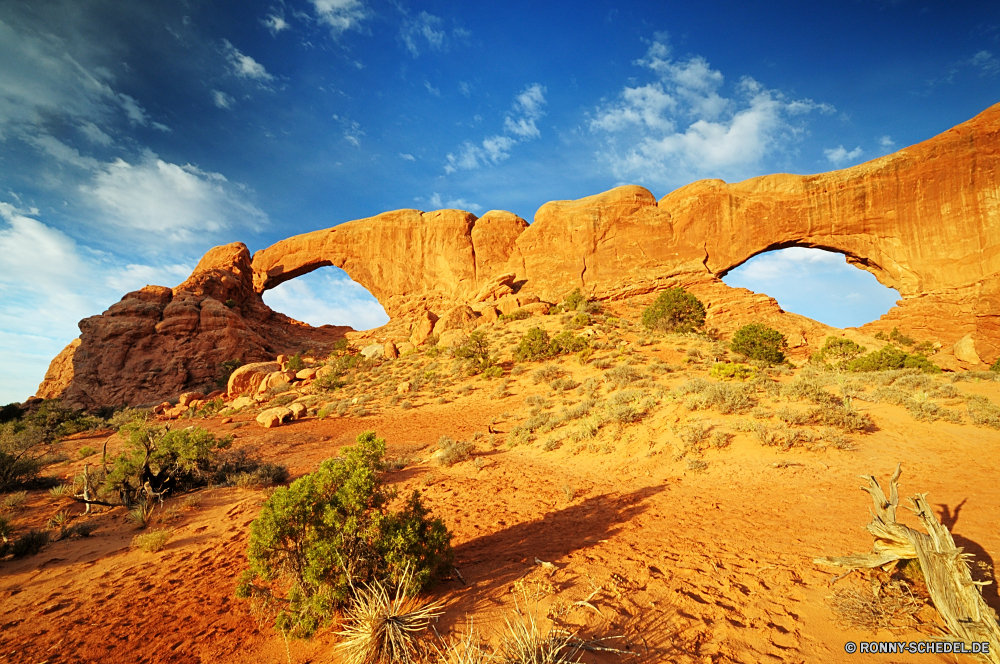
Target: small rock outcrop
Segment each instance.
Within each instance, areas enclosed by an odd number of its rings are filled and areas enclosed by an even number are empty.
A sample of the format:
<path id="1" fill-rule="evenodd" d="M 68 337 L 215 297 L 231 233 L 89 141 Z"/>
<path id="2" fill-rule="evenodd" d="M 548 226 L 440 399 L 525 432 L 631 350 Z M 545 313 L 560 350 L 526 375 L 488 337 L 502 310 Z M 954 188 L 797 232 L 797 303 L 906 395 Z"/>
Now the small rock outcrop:
<path id="1" fill-rule="evenodd" d="M 251 256 L 242 242 L 209 250 L 186 281 L 173 289 L 153 285 L 128 294 L 103 314 L 80 321 L 81 336 L 55 358 L 37 394 L 50 398 L 58 395 L 77 407 L 155 403 L 190 390 L 210 391 L 222 361 L 269 362 L 278 354 L 290 355 L 306 347 L 321 350 L 352 331 L 346 327 L 313 328 L 269 309 L 260 297 L 264 290 L 323 266 L 337 265 L 375 296 L 392 319 L 376 336 L 402 340 L 399 349 L 424 343 L 434 333 L 452 343 L 473 327 L 522 308 L 538 316 L 576 287 L 592 299 L 644 298 L 670 286 L 685 286 L 708 304 L 708 324 L 726 333 L 751 320 L 766 321 L 794 338 L 800 348 L 819 344 L 829 327 L 782 310 L 772 298 L 722 284 L 723 275 L 761 252 L 795 246 L 833 250 L 902 294 L 897 307 L 860 329 L 868 335 L 897 328 L 918 339 L 939 342 L 960 369 L 994 363 L 1000 352 L 1000 103 L 945 133 L 895 153 L 848 169 L 815 175 L 769 175 L 731 184 L 718 180 L 698 181 L 657 199 L 647 190 L 633 184 L 575 201 L 554 201 L 540 207 L 531 226 L 510 212 L 491 211 L 479 218 L 461 210 L 398 210 L 283 240 Z"/>

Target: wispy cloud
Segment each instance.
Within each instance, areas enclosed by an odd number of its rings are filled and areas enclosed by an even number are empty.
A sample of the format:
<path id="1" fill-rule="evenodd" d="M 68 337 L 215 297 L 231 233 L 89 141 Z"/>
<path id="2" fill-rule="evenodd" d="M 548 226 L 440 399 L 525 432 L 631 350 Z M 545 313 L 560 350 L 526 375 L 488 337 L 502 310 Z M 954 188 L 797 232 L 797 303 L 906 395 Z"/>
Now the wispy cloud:
<path id="1" fill-rule="evenodd" d="M 407 153 L 399 153 L 399 155 L 403 160 L 412 162 L 415 161 L 415 157 L 411 154 Z"/>
<path id="2" fill-rule="evenodd" d="M 281 32 L 290 28 L 289 24 L 279 13 L 272 13 L 262 20 L 263 25 L 268 28 L 272 35 L 276 35 Z"/>
<path id="3" fill-rule="evenodd" d="M 212 95 L 215 106 L 222 109 L 230 109 L 235 102 L 235 99 L 227 93 L 217 90 L 212 90 Z"/>
<path id="4" fill-rule="evenodd" d="M 223 52 L 230 66 L 231 73 L 238 77 L 264 83 L 272 81 L 274 77 L 266 71 L 265 67 L 249 56 L 242 53 L 227 40 L 223 40 Z"/>
<path id="5" fill-rule="evenodd" d="M 880 147 L 886 149 L 890 149 L 894 147 L 895 143 L 890 135 L 885 135 L 880 138 L 879 143 Z"/>
<path id="6" fill-rule="evenodd" d="M 319 21 L 328 27 L 334 37 L 338 37 L 348 30 L 359 29 L 362 23 L 369 15 L 369 11 L 361 0 L 310 0 Z"/>
<path id="7" fill-rule="evenodd" d="M 419 203 L 426 203 L 431 210 L 444 209 L 458 209 L 477 213 L 483 210 L 482 206 L 473 202 L 470 202 L 463 198 L 443 198 L 440 193 L 435 192 L 425 200 L 420 198 L 414 200 Z"/>
<path id="8" fill-rule="evenodd" d="M 497 134 L 485 137 L 479 144 L 465 141 L 456 153 L 449 153 L 446 158 L 445 172 L 450 174 L 460 170 L 472 170 L 488 164 L 496 165 L 510 157 L 512 148 L 522 142 L 539 138 L 541 134 L 536 122 L 545 114 L 542 109 L 546 104 L 546 87 L 536 83 L 528 86 L 516 96 L 511 110 L 504 118 L 504 134 Z"/>
<path id="9" fill-rule="evenodd" d="M 230 183 L 222 174 L 204 171 L 190 164 L 182 166 L 166 162 L 147 150 L 138 162 L 130 163 L 120 158 L 96 169 L 91 182 L 81 185 L 79 189 L 85 201 L 119 232 L 131 233 L 133 242 L 154 246 L 164 240 L 183 243 L 209 238 L 223 230 L 240 227 L 247 227 L 257 230 L 266 225 L 268 218 L 264 212 L 248 201 L 249 190 L 242 185 Z"/>
<path id="10" fill-rule="evenodd" d="M 1000 59 L 996 58 L 991 52 L 985 50 L 981 50 L 974 55 L 967 63 L 978 70 L 982 76 L 995 76 L 1000 74 Z"/>
<path id="11" fill-rule="evenodd" d="M 425 80 L 424 85 L 428 92 L 433 95 L 439 97 L 441 96 L 441 92 L 439 88 L 434 87 L 429 81 Z"/>
<path id="12" fill-rule="evenodd" d="M 854 149 L 849 151 L 840 144 L 837 148 L 825 149 L 824 154 L 828 161 L 837 166 L 847 163 L 855 161 L 863 155 L 863 149 L 859 146 Z"/>
<path id="13" fill-rule="evenodd" d="M 657 34 L 647 51 L 635 64 L 654 74 L 657 80 L 641 85 L 624 87 L 616 100 L 598 106 L 590 124 L 590 130 L 603 136 L 606 148 L 599 155 L 609 166 L 617 178 L 652 183 L 679 184 L 697 177 L 748 176 L 767 154 L 794 140 L 802 130 L 792 119 L 816 111 L 827 113 L 834 111 L 832 106 L 807 99 L 789 99 L 779 91 L 768 89 L 749 76 L 739 79 L 733 97 L 722 94 L 725 77 L 702 57 L 673 58 L 666 34 Z"/>
<path id="14" fill-rule="evenodd" d="M 418 57 L 422 48 L 439 51 L 445 50 L 448 46 L 446 33 L 442 27 L 442 19 L 425 11 L 421 11 L 416 18 L 404 20 L 401 28 L 400 37 L 407 49 L 413 57 Z"/>
<path id="15" fill-rule="evenodd" d="M 342 130 L 343 139 L 356 147 L 360 147 L 360 140 L 365 134 L 359 123 L 348 118 L 333 114 L 332 119 L 338 123 Z"/>

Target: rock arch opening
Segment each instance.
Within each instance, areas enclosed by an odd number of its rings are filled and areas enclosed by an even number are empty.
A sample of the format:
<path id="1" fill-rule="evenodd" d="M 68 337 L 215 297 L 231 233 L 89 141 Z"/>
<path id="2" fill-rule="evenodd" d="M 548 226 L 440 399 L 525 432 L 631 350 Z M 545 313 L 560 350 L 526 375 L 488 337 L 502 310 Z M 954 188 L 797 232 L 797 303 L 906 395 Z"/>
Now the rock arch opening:
<path id="1" fill-rule="evenodd" d="M 263 292 L 262 296 L 266 304 L 274 310 L 315 327 L 326 325 L 345 325 L 357 330 L 367 330 L 381 326 L 389 322 L 389 317 L 380 303 L 366 288 L 354 280 L 342 269 L 327 265 L 283 282 Z"/>
<path id="2" fill-rule="evenodd" d="M 857 327 L 877 319 L 891 309 L 901 297 L 898 291 L 884 286 L 869 272 L 848 263 L 843 254 L 827 250 L 795 246 L 760 253 L 725 274 L 722 280 L 729 286 L 746 288 L 757 293 L 763 293 L 777 300 L 784 310 L 803 315 L 836 328 Z"/>

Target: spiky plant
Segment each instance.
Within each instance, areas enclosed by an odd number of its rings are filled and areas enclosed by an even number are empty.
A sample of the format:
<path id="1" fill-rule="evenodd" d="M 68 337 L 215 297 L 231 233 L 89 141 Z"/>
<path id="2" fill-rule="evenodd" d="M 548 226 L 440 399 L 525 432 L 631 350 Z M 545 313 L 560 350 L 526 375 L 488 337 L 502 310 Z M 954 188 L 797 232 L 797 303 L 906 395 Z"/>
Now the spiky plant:
<path id="1" fill-rule="evenodd" d="M 505 618 L 507 628 L 500 645 L 501 660 L 506 664 L 574 664 L 580 661 L 585 644 L 572 633 L 565 630 L 551 628 L 543 633 L 538 627 L 533 612 L 526 610 L 516 611 L 514 620 L 509 617 Z"/>
<path id="2" fill-rule="evenodd" d="M 140 501 L 137 505 L 128 512 L 128 518 L 140 529 L 144 529 L 150 524 L 155 507 L 155 503 L 144 501 Z"/>
<path id="3" fill-rule="evenodd" d="M 453 639 L 444 644 L 443 650 L 435 645 L 438 664 L 488 664 L 494 661 L 495 656 L 488 648 L 484 647 L 470 620 L 469 628 L 461 639 Z"/>
<path id="4" fill-rule="evenodd" d="M 344 639 L 337 647 L 343 652 L 345 664 L 381 664 L 398 663 L 409 664 L 416 661 L 417 651 L 417 633 L 425 629 L 432 619 L 442 614 L 443 601 L 427 603 L 406 594 L 412 583 L 412 571 L 407 568 L 391 596 L 385 585 L 377 581 L 358 589 L 346 612 L 344 629 L 337 634 Z"/>

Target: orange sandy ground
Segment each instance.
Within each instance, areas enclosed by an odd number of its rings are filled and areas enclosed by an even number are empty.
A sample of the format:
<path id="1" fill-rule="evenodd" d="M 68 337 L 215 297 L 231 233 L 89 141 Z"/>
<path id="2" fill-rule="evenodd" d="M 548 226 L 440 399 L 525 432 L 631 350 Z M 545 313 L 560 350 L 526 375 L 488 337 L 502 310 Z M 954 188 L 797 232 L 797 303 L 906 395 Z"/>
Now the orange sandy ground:
<path id="1" fill-rule="evenodd" d="M 858 475 L 875 474 L 884 484 L 897 462 L 903 462 L 902 496 L 925 491 L 960 545 L 990 570 L 1000 547 L 997 516 L 1000 505 L 1000 432 L 968 425 L 917 423 L 901 408 L 863 403 L 879 430 L 855 437 L 857 451 L 764 448 L 746 434 L 737 435 L 730 447 L 706 452 L 707 471 L 693 472 L 667 454 L 649 456 L 650 442 L 668 437 L 666 425 L 686 416 L 679 404 L 662 409 L 648 422 L 627 427 L 611 453 L 542 452 L 538 446 L 479 450 L 481 469 L 469 460 L 448 469 L 417 462 L 387 476 L 404 493 L 416 487 L 453 532 L 457 563 L 467 586 L 454 577 L 433 593 L 451 602 L 436 628 L 443 635 L 463 631 L 469 613 L 486 634 L 499 630 L 516 597 L 529 597 L 529 608 L 585 635 L 620 635 L 642 662 L 861 662 L 843 650 L 847 640 L 926 640 L 936 614 L 924 609 L 922 631 L 866 633 L 838 627 L 826 602 L 836 570 L 815 565 L 812 558 L 871 550 L 871 536 L 865 531 L 870 503 Z M 232 595 L 244 563 L 248 528 L 264 497 L 264 491 L 217 487 L 200 491 L 200 505 L 171 523 L 177 530 L 164 550 L 150 554 L 129 548 L 136 531 L 119 508 L 92 516 L 101 526 L 90 538 L 53 542 L 35 557 L 0 563 L 0 662 L 337 662 L 333 629 L 288 645 Z M 365 430 L 374 429 L 389 442 L 389 456 L 426 457 L 443 432 L 459 440 L 482 430 L 504 411 L 521 408 L 523 393 L 493 402 L 480 390 L 457 402 L 363 418 L 305 419 L 271 431 L 251 424 L 236 431 L 236 445 L 253 445 L 300 476 Z M 57 503 L 40 491 L 31 495 L 22 524 L 40 526 L 59 509 L 82 510 L 77 504 Z M 972 662 L 963 655 L 864 655 L 867 662 Z M 996 403 L 1000 384 L 959 384 L 963 390 L 989 395 Z M 67 448 L 102 445 L 105 436 L 74 439 Z M 1000 611 L 995 583 L 984 589 L 989 605 Z M 618 662 L 618 656 L 587 654 L 583 662 Z M 229 433 L 218 419 L 203 421 L 209 429 Z M 557 565 L 550 577 L 535 560 Z M 917 525 L 908 510 L 900 510 L 901 520 Z M 856 573 L 835 586 L 862 582 Z M 83 462 L 74 462 L 64 473 L 78 473 Z M 572 604 L 591 595 L 590 607 Z M 510 427 L 501 420 L 494 426 L 505 433 Z"/>

